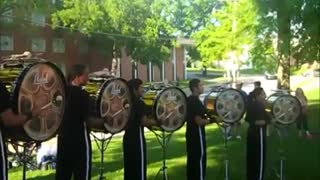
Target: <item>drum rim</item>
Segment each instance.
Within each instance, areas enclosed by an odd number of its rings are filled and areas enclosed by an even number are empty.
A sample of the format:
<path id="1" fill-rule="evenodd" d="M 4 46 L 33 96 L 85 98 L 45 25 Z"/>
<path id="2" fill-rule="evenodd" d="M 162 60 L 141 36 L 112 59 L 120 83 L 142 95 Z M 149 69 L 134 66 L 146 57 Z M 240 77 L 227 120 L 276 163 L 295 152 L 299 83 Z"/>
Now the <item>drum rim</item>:
<path id="1" fill-rule="evenodd" d="M 187 97 L 183 90 L 181 88 L 177 87 L 168 87 L 166 88 L 165 88 L 161 90 L 160 91 L 158 95 L 156 95 L 156 98 L 153 104 L 152 109 L 153 113 L 156 112 L 156 105 L 159 100 L 160 97 L 164 92 L 165 91 L 169 89 L 175 89 L 181 92 L 182 93 L 184 98 L 185 98 L 186 102 L 185 107 L 186 105 L 186 111 L 187 109 Z M 164 129 L 160 124 L 159 126 L 159 121 L 158 116 L 157 118 L 155 114 L 154 116 L 159 128 L 163 131 L 168 132 L 174 132 L 178 130 L 183 127 L 186 121 L 186 116 L 184 119 L 182 123 L 178 127 L 173 130 L 169 131 Z"/>
<path id="2" fill-rule="evenodd" d="M 128 90 L 129 90 L 128 84 L 126 80 L 122 78 L 112 77 L 110 79 L 106 79 L 102 84 L 98 90 L 96 94 L 97 94 L 97 99 L 95 104 L 96 112 L 100 119 L 100 113 L 101 115 L 100 106 L 102 98 L 102 96 L 107 86 L 112 82 L 116 80 L 120 80 L 121 81 L 127 86 Z M 102 130 L 108 132 L 112 134 L 116 134 L 122 131 L 126 128 L 127 124 L 130 119 L 131 114 L 131 110 L 129 110 L 129 114 L 126 125 L 121 129 L 117 131 L 110 132 L 104 125 L 103 127 L 104 129 Z M 129 99 L 130 103 L 128 104 L 131 104 L 131 95 L 129 91 Z"/>
<path id="3" fill-rule="evenodd" d="M 267 99 L 267 102 L 269 98 L 275 95 L 277 95 L 280 97 L 278 98 L 277 98 L 271 106 L 271 115 L 274 116 L 274 112 L 273 114 L 274 108 L 273 109 L 275 102 L 277 102 L 280 98 L 285 97 L 289 97 L 295 99 L 298 103 L 299 107 L 299 111 L 300 110 L 298 115 L 296 119 L 291 121 L 289 122 L 291 123 L 283 123 L 282 121 L 278 121 L 276 118 L 276 122 L 282 125 L 287 126 L 292 124 L 296 122 L 298 117 L 300 116 L 302 111 L 301 106 L 301 104 L 297 97 L 294 96 L 289 94 L 284 94 L 274 93 L 270 95 Z"/>
<path id="4" fill-rule="evenodd" d="M 222 92 L 221 90 L 220 93 L 224 92 L 225 91 L 230 90 L 238 92 L 240 94 L 244 101 L 244 109 L 242 113 L 241 114 L 240 118 L 236 120 L 231 122 L 232 121 L 225 121 L 225 119 L 222 120 L 226 123 L 229 123 L 230 124 L 239 122 L 244 116 L 244 115 L 246 112 L 247 107 L 246 106 L 246 101 L 245 96 L 240 92 L 242 91 L 232 88 L 224 88 Z M 212 90 L 213 91 L 211 91 L 205 96 L 204 100 L 205 108 L 206 106 L 206 102 L 209 96 L 212 92 L 216 92 Z M 214 113 L 220 116 L 220 113 L 219 115 L 217 111 L 214 107 Z M 217 101 L 215 101 L 214 104 L 215 107 L 217 106 Z M 217 94 L 219 95 L 215 98 L 218 99 L 221 94 Z"/>
<path id="5" fill-rule="evenodd" d="M 21 72 L 17 77 L 14 84 L 12 94 L 12 106 L 15 113 L 18 113 L 18 101 L 21 84 L 23 81 L 25 76 L 33 66 L 40 64 L 44 64 L 50 66 L 57 74 L 61 79 L 63 84 L 63 89 L 61 89 L 65 92 L 65 96 L 67 96 L 66 92 L 67 84 L 66 80 L 63 73 L 62 72 L 55 64 L 49 61 L 41 61 L 43 62 L 38 61 L 40 62 L 31 63 L 24 67 Z M 42 142 L 46 141 L 56 136 L 56 135 L 60 129 L 61 125 L 62 122 L 65 115 L 66 109 L 66 105 L 67 103 L 65 99 L 65 106 L 63 109 L 62 119 L 61 120 L 59 126 L 52 135 L 42 140 L 38 140 L 34 139 L 29 136 L 28 135 L 24 127 L 22 127 L 22 128 L 24 132 L 27 136 L 28 141 Z"/>

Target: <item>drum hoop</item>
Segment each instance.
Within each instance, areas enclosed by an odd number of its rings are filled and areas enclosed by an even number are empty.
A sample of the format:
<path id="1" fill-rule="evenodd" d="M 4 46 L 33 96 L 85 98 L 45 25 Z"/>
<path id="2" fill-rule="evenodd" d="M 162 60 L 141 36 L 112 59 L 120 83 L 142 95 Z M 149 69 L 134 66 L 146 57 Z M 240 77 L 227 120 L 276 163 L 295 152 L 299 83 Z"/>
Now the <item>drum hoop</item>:
<path id="1" fill-rule="evenodd" d="M 63 84 L 63 89 L 65 93 L 66 91 L 66 87 L 67 83 L 65 78 L 63 74 L 59 68 L 54 64 L 51 62 L 46 60 L 41 62 L 36 62 L 28 65 L 24 68 L 16 79 L 14 84 L 12 96 L 13 108 L 14 113 L 18 113 L 18 101 L 21 85 L 25 77 L 25 76 L 33 66 L 40 64 L 44 64 L 50 66 L 57 74 L 61 79 Z M 30 138 L 32 137 L 27 136 L 27 139 L 29 139 L 36 142 L 42 142 L 50 139 L 56 135 L 60 128 L 57 128 L 55 132 L 50 136 L 43 140 L 37 140 Z M 65 111 L 66 106 L 65 106 L 62 115 L 63 113 L 62 117 L 64 117 Z M 24 128 L 23 126 L 24 133 L 27 134 Z M 67 103 L 66 101 L 65 104 Z"/>
<path id="2" fill-rule="evenodd" d="M 301 112 L 301 104 L 297 97 L 293 96 L 294 95 L 284 94 L 280 94 L 276 100 L 275 100 L 273 104 L 272 102 L 271 110 L 271 114 L 274 115 L 274 105 L 278 100 L 279 102 L 280 98 L 285 97 L 289 97 L 295 99 L 298 103 L 300 112 L 299 110 L 299 113 L 297 117 L 300 116 Z M 281 121 L 276 120 L 276 122 L 282 125 L 290 125 L 294 123 L 294 121 L 295 123 L 297 119 L 296 119 L 292 121 L 289 122 L 291 123 L 284 123 Z M 267 99 L 267 100 L 274 95 L 278 94 L 276 93 L 274 93 L 270 95 Z"/>
<path id="3" fill-rule="evenodd" d="M 240 118 L 234 121 L 225 121 L 225 119 L 223 119 L 225 123 L 235 123 L 241 120 L 243 117 L 246 111 L 246 103 L 244 95 L 238 90 L 237 89 L 229 88 L 225 88 L 224 90 L 220 92 L 216 98 L 216 101 L 214 102 L 214 106 L 217 107 L 217 101 L 219 98 L 222 92 L 229 91 L 229 90 L 238 92 L 241 96 L 243 99 L 245 104 L 244 105 L 244 109 L 242 113 L 241 114 Z M 205 106 L 209 95 L 213 92 L 216 92 L 214 91 L 210 91 L 210 92 L 207 96 L 206 95 L 204 100 L 205 104 Z M 220 113 L 219 115 L 216 108 L 214 108 L 214 113 L 215 113 L 220 116 Z"/>
<path id="4" fill-rule="evenodd" d="M 125 83 L 127 86 L 128 87 L 127 81 L 125 79 L 121 78 L 109 78 L 111 79 L 106 79 L 102 84 L 97 92 L 97 100 L 95 106 L 97 110 L 96 111 L 98 116 L 100 116 L 101 113 L 100 105 L 102 100 L 102 96 L 107 86 L 112 82 L 116 80 L 119 80 Z M 114 134 L 118 133 L 122 131 L 127 127 L 125 125 L 125 127 L 117 131 L 110 132 L 110 133 Z M 128 115 L 129 119 L 126 121 L 128 122 L 130 118 L 131 114 L 131 111 L 129 111 L 129 117 Z M 107 130 L 109 132 L 109 130 L 105 128 L 105 127 L 104 125 L 105 130 Z M 100 118 L 102 117 L 98 117 Z"/>
<path id="5" fill-rule="evenodd" d="M 158 94 L 156 97 L 156 98 L 153 104 L 152 109 L 152 110 L 155 115 L 156 109 L 156 105 L 158 102 L 160 97 L 166 90 L 171 89 L 175 89 L 181 92 L 184 98 L 187 100 L 187 97 L 185 93 L 180 88 L 176 87 L 169 87 L 162 89 Z M 162 131 L 171 132 L 173 132 L 179 130 L 184 125 L 186 120 L 184 119 L 180 126 L 178 126 L 175 130 L 169 131 L 165 130 L 160 124 L 159 126 L 159 121 L 158 117 L 155 116 L 157 115 L 154 116 L 156 121 L 158 125 Z M 186 107 L 187 109 L 187 104 L 185 105 Z"/>

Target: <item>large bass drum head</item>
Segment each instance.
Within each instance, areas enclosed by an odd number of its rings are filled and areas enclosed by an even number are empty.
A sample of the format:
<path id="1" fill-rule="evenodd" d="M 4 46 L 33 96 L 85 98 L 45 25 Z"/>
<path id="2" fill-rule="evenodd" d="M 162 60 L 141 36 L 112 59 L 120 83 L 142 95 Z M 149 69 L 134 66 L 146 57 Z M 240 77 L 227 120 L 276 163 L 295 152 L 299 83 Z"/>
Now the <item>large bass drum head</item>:
<path id="1" fill-rule="evenodd" d="M 65 109 L 65 90 L 66 84 L 65 79 L 61 71 L 53 64 L 49 62 L 33 63 L 25 68 L 17 79 L 15 85 L 13 95 L 14 109 L 20 114 L 24 114 L 30 112 L 37 112 L 38 115 L 25 123 L 23 127 L 28 137 L 35 141 L 46 141 L 55 135 L 63 118 Z"/>
<path id="2" fill-rule="evenodd" d="M 268 99 L 268 101 L 272 101 L 273 102 L 271 106 L 271 112 L 273 116 L 277 123 L 284 125 L 289 125 L 295 122 L 301 112 L 301 106 L 299 101 L 296 97 L 289 95 L 280 95 L 282 96 L 275 95 L 271 95 Z M 275 100 L 273 99 L 276 98 Z"/>
<path id="3" fill-rule="evenodd" d="M 125 80 L 118 78 L 108 80 L 100 87 L 97 103 L 97 108 L 98 116 L 104 120 L 104 126 L 107 132 L 109 132 L 113 134 L 122 131 L 125 127 L 129 119 L 131 107 L 130 108 L 131 100 L 129 89 Z"/>
<path id="4" fill-rule="evenodd" d="M 235 89 L 226 89 L 219 93 L 219 94 L 216 100 L 215 109 L 216 113 L 221 117 L 223 117 L 224 122 L 227 123 L 234 123 L 240 120 L 243 116 L 245 112 L 245 106 L 246 102 L 244 97 L 241 93 L 241 92 Z"/>
<path id="5" fill-rule="evenodd" d="M 160 92 L 157 97 L 155 103 L 153 107 L 154 108 L 153 110 L 155 113 L 156 120 L 162 130 L 168 132 L 172 132 L 177 130 L 182 127 L 185 121 L 186 116 L 187 112 L 187 99 L 185 94 L 181 89 L 174 87 L 169 87 Z"/>

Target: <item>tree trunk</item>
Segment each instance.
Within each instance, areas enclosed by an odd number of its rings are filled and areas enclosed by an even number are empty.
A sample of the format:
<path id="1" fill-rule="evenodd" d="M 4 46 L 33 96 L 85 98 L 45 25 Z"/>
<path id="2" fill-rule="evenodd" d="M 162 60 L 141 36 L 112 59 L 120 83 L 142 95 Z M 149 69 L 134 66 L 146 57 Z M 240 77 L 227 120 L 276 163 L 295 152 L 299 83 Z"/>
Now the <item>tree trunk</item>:
<path id="1" fill-rule="evenodd" d="M 202 76 L 206 77 L 207 75 L 207 67 L 205 66 L 203 66 Z"/>
<path id="2" fill-rule="evenodd" d="M 290 14 L 288 4 L 289 4 L 288 0 L 279 0 L 278 3 L 277 17 L 278 21 L 278 54 L 279 58 L 278 71 L 278 81 L 277 85 L 278 85 L 277 89 L 290 89 L 290 37 Z"/>

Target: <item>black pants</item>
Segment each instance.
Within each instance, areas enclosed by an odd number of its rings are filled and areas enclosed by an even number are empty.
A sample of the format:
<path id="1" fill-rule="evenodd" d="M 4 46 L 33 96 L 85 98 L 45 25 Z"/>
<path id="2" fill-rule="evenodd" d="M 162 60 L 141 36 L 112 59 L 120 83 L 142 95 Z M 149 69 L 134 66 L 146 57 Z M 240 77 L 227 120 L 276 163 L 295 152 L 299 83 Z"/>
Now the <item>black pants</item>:
<path id="1" fill-rule="evenodd" d="M 8 178 L 7 163 L 6 150 L 6 146 L 4 141 L 3 138 L 1 130 L 0 131 L 0 180 L 7 180 Z"/>
<path id="2" fill-rule="evenodd" d="M 248 130 L 247 141 L 247 180 L 263 180 L 264 178 L 265 165 L 266 145 L 266 128 L 264 127 L 250 126 Z"/>
<path id="3" fill-rule="evenodd" d="M 187 140 L 187 179 L 190 180 L 205 180 L 206 172 L 206 163 L 207 158 L 206 153 L 206 144 L 205 139 L 200 136 L 200 137 L 192 141 Z"/>
<path id="4" fill-rule="evenodd" d="M 84 133 L 79 135 L 79 139 L 67 140 L 62 137 L 58 137 L 58 144 L 57 161 L 56 176 L 56 180 L 71 180 L 73 174 L 73 179 L 78 180 L 87 180 L 91 179 L 91 155 L 92 151 L 91 146 L 91 141 L 88 133 L 86 129 Z"/>
<path id="5" fill-rule="evenodd" d="M 301 113 L 297 119 L 297 128 L 300 130 L 304 130 L 308 131 L 309 130 L 308 128 L 307 119 L 307 115 L 305 113 Z"/>
<path id="6" fill-rule="evenodd" d="M 124 180 L 146 180 L 146 150 L 144 133 L 142 129 L 141 128 L 136 132 L 132 133 L 127 131 L 125 135 L 124 134 L 123 144 L 124 170 Z"/>

